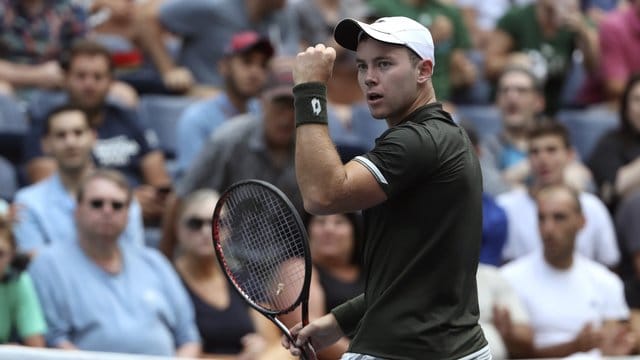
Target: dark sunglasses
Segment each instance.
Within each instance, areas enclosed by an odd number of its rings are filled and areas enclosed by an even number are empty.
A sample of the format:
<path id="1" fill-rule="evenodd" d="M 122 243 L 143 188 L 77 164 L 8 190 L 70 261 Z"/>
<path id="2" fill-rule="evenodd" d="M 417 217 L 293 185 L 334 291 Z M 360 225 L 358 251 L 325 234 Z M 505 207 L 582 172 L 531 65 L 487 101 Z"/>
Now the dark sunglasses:
<path id="1" fill-rule="evenodd" d="M 102 199 L 91 199 L 93 200 L 89 200 L 89 203 L 92 208 L 97 210 L 98 209 L 102 209 L 106 203 L 109 203 L 114 211 L 118 211 L 122 210 L 125 206 L 125 202 L 121 201 L 113 200 L 115 201 L 109 201 Z"/>
<path id="2" fill-rule="evenodd" d="M 210 219 L 194 217 L 188 217 L 184 222 L 184 223 L 187 228 L 188 229 L 192 231 L 197 231 L 201 230 L 204 225 L 207 225 L 207 227 L 210 227 L 212 223 L 212 220 Z"/>

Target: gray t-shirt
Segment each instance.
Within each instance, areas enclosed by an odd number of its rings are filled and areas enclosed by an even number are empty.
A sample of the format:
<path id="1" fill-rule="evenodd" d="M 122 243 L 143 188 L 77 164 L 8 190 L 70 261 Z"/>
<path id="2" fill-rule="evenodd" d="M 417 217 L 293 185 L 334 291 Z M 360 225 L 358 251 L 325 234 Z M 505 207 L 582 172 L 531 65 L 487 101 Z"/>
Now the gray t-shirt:
<path id="1" fill-rule="evenodd" d="M 257 179 L 269 182 L 285 193 L 300 212 L 303 208 L 301 196 L 296 182 L 294 162 L 294 146 L 292 142 L 289 156 L 283 164 L 275 164 L 265 142 L 264 126 L 262 117 L 255 114 L 243 114 L 226 121 L 215 131 L 198 156 L 176 186 L 176 192 L 178 196 L 183 197 L 200 188 L 209 188 L 221 192 L 237 181 L 248 179 Z"/>
<path id="2" fill-rule="evenodd" d="M 224 85 L 217 71 L 217 63 L 223 57 L 225 48 L 234 34 L 241 31 L 253 30 L 267 36 L 275 46 L 278 55 L 295 55 L 299 50 L 300 37 L 297 18 L 295 12 L 288 6 L 267 16 L 256 23 L 250 22 L 244 0 L 168 0 L 160 7 L 160 21 L 168 29 L 182 38 L 182 44 L 178 58 L 178 62 L 191 70 L 197 81 L 206 84 L 217 86 Z"/>

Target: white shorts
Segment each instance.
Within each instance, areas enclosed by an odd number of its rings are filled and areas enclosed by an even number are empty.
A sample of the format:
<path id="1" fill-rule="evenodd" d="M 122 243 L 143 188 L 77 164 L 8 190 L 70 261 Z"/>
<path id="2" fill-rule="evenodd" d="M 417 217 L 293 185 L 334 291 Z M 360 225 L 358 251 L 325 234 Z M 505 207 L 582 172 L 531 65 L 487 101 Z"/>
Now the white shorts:
<path id="1" fill-rule="evenodd" d="M 464 356 L 458 360 L 492 360 L 491 352 L 488 345 L 481 349 L 471 354 Z M 387 360 L 385 359 L 376 357 L 368 355 L 363 354 L 351 353 L 344 353 L 340 360 Z"/>

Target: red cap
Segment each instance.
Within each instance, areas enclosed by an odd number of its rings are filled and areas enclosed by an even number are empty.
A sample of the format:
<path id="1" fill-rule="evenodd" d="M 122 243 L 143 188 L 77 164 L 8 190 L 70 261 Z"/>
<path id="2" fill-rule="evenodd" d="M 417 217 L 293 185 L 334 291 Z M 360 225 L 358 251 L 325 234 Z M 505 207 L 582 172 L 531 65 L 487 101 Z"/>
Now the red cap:
<path id="1" fill-rule="evenodd" d="M 232 36 L 231 40 L 225 49 L 225 54 L 229 56 L 230 55 L 242 54 L 254 50 L 263 52 L 270 59 L 274 54 L 274 49 L 271 43 L 268 39 L 253 31 L 245 31 L 243 32 L 239 32 Z"/>

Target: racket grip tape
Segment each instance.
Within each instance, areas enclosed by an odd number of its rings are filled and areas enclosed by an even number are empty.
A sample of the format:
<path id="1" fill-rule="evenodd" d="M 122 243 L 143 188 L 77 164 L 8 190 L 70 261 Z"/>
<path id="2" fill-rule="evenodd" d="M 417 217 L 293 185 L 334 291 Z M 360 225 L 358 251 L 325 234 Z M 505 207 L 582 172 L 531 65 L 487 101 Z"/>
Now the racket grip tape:
<path id="1" fill-rule="evenodd" d="M 317 360 L 317 356 L 315 351 L 311 344 L 308 342 L 301 347 L 302 352 L 301 359 L 306 360 Z"/>

